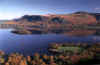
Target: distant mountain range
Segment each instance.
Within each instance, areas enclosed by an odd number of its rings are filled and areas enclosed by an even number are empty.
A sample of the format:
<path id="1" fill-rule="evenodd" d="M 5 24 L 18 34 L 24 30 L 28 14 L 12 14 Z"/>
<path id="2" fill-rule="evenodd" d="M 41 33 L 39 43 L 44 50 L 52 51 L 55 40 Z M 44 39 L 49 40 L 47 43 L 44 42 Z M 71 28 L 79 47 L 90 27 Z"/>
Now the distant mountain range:
<path id="1" fill-rule="evenodd" d="M 59 14 L 54 14 L 40 15 L 25 15 L 18 19 L 15 19 L 12 21 L 17 22 L 22 22 L 20 23 L 27 22 L 33 23 L 36 22 L 47 22 L 47 21 L 51 23 L 65 23 L 78 24 L 95 24 L 99 22 L 100 22 L 100 13 L 95 13 L 81 12 L 74 12 L 76 13 L 68 14 L 63 14 L 57 15 Z"/>

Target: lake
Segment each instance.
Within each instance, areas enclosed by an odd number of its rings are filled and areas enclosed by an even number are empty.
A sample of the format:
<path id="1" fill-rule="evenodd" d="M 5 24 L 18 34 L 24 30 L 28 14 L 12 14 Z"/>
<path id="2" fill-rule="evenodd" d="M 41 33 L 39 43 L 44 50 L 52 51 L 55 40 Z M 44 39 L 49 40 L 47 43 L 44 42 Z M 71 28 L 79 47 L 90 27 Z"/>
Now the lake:
<path id="1" fill-rule="evenodd" d="M 8 54 L 13 52 L 17 52 L 22 53 L 26 55 L 31 55 L 36 52 L 43 53 L 49 53 L 47 52 L 48 44 L 49 44 L 57 42 L 58 43 L 72 42 L 76 43 L 78 42 L 82 42 L 86 43 L 84 42 L 91 44 L 91 43 L 100 42 L 100 36 L 93 35 L 79 36 L 71 36 L 73 35 L 69 36 L 71 35 L 57 34 L 52 34 L 54 33 L 50 34 L 38 34 L 26 35 L 22 35 L 11 33 L 12 29 L 0 29 L 0 50 L 2 50 L 6 52 Z"/>

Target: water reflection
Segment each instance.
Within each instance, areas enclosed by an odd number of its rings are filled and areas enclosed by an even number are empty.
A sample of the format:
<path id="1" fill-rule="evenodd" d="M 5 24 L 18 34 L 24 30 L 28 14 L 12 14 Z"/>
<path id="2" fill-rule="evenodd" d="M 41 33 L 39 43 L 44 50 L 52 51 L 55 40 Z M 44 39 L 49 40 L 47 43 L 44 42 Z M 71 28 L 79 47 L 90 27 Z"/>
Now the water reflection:
<path id="1" fill-rule="evenodd" d="M 96 33 L 96 30 L 71 30 L 73 31 L 65 32 L 64 33 L 65 35 L 74 36 L 85 36 L 92 35 Z"/>
<path id="2" fill-rule="evenodd" d="M 48 31 L 47 33 L 39 31 L 31 31 L 33 35 L 34 34 L 63 34 L 69 36 L 82 36 L 95 35 L 99 35 L 100 34 L 99 31 L 95 30 L 70 30 L 66 31 L 60 30 L 55 30 L 51 31 Z"/>

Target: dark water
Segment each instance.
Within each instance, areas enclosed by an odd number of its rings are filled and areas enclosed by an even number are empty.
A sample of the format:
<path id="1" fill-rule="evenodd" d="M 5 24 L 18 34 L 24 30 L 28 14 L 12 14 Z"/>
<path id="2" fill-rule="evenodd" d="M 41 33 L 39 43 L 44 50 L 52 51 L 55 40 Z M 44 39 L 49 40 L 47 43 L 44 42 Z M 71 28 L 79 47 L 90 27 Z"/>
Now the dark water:
<path id="1" fill-rule="evenodd" d="M 48 44 L 56 42 L 58 43 L 71 42 L 72 42 L 72 41 L 76 43 L 78 42 L 82 42 L 86 43 L 84 42 L 91 43 L 100 42 L 100 36 L 91 35 L 85 36 L 69 36 L 65 34 L 66 35 L 62 34 L 40 34 L 26 35 L 20 35 L 11 33 L 11 29 L 0 29 L 0 49 L 6 52 L 6 53 L 17 52 L 22 53 L 27 55 L 31 55 L 35 52 L 44 53 L 44 52 L 47 53 Z"/>

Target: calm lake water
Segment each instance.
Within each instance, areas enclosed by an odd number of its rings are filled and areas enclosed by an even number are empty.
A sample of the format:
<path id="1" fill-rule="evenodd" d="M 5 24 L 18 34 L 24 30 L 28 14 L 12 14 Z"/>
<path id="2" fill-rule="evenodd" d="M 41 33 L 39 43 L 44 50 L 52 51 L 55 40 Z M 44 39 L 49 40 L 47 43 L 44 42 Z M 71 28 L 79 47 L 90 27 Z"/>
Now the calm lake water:
<path id="1" fill-rule="evenodd" d="M 26 55 L 31 55 L 35 52 L 43 53 L 47 53 L 48 44 L 56 42 L 58 43 L 71 42 L 72 42 L 72 41 L 76 43 L 79 42 L 85 42 L 89 43 L 96 42 L 100 42 L 100 36 L 91 35 L 85 36 L 71 36 L 60 34 L 39 34 L 25 35 L 20 35 L 12 33 L 11 34 L 11 29 L 0 29 L 0 50 L 2 50 L 6 52 L 6 53 L 17 52 L 22 53 Z"/>

